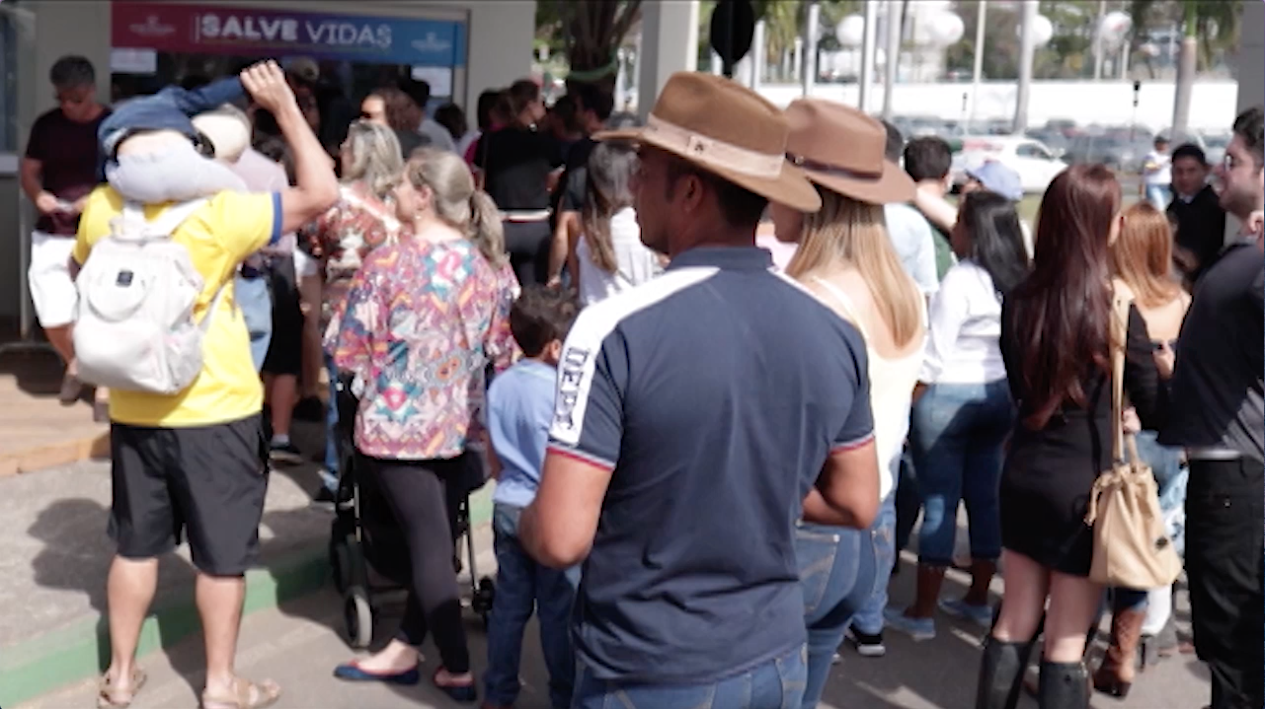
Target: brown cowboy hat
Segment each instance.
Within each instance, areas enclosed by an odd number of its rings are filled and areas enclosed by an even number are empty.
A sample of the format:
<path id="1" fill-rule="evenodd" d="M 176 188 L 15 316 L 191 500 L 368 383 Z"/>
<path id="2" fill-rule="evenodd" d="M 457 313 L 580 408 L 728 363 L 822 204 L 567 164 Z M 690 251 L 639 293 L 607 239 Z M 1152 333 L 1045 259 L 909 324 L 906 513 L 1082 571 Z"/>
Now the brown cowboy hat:
<path id="1" fill-rule="evenodd" d="M 809 180 L 829 190 L 865 203 L 880 204 L 912 201 L 916 185 L 901 167 L 885 158 L 886 130 L 882 123 L 851 107 L 819 99 L 797 99 L 785 111 L 790 129 L 787 145 L 787 158 L 803 169 Z"/>
<path id="2" fill-rule="evenodd" d="M 603 132 L 593 136 L 599 140 L 629 140 L 664 150 L 769 200 L 806 212 L 814 212 L 820 208 L 820 196 L 801 170 L 786 161 L 788 127 L 786 117 L 772 104 L 754 92 L 730 80 L 698 72 L 677 72 L 670 77 L 660 94 L 644 127 Z"/>

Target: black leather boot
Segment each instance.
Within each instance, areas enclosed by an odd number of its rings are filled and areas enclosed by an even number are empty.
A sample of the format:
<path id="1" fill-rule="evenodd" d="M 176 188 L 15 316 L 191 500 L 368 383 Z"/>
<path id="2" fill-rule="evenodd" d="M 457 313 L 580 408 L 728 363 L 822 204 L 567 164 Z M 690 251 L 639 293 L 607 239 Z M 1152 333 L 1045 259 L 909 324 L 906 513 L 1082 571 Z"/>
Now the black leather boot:
<path id="1" fill-rule="evenodd" d="M 984 645 L 978 681 L 975 709 L 1013 709 L 1017 704 L 1019 693 L 1021 676 L 1026 665 L 1026 649 L 1030 643 L 1017 643 L 1003 642 L 989 636 Z"/>
<path id="2" fill-rule="evenodd" d="M 1043 661 L 1040 666 L 1038 702 L 1040 709 L 1088 709 L 1090 689 L 1089 674 L 1083 662 L 1069 663 L 1056 663 Z"/>

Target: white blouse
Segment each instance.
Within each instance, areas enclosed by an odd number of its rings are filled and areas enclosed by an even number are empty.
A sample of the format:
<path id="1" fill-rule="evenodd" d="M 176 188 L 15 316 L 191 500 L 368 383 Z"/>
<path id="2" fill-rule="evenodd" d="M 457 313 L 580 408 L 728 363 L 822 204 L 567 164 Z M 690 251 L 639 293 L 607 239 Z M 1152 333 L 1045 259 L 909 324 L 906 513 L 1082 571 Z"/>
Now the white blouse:
<path id="1" fill-rule="evenodd" d="M 939 290 L 931 301 L 928 339 L 920 380 L 927 383 L 966 384 L 986 383 L 1005 378 L 1006 372 L 999 345 L 1001 325 L 1001 296 L 995 291 L 991 277 L 983 268 L 967 259 L 956 264 L 946 273 Z"/>

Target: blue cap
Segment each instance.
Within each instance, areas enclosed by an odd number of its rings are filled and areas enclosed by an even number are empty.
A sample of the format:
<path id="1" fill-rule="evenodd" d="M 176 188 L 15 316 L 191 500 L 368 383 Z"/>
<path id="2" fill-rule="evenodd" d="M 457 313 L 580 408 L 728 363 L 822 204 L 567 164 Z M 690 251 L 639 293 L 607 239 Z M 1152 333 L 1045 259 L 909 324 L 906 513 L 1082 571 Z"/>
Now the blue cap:
<path id="1" fill-rule="evenodd" d="M 1017 172 L 997 160 L 987 160 L 980 165 L 966 170 L 967 176 L 976 180 L 987 190 L 1000 195 L 1012 201 L 1020 201 L 1024 195 L 1021 180 Z"/>

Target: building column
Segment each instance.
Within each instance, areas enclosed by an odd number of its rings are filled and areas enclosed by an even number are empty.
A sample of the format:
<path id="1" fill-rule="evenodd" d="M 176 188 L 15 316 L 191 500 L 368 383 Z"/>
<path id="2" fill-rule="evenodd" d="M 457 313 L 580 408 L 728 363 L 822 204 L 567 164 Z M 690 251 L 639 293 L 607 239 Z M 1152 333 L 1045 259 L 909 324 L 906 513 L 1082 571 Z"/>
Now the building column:
<path id="1" fill-rule="evenodd" d="M 1265 104 L 1265 38 L 1259 30 L 1265 23 L 1265 4 L 1257 1 L 1244 2 L 1239 24 L 1245 30 L 1240 33 L 1240 45 L 1238 54 L 1235 60 L 1238 77 L 1238 91 L 1236 115 L 1251 107 Z M 1227 221 L 1227 241 L 1235 239 L 1241 227 L 1237 219 L 1230 217 Z"/>
<path id="2" fill-rule="evenodd" d="M 672 74 L 679 71 L 692 71 L 696 69 L 697 61 L 699 4 L 697 0 L 646 0 L 642 6 L 642 44 L 639 58 L 638 113 L 643 120 L 648 116 L 661 89 Z"/>
<path id="3" fill-rule="evenodd" d="M 1239 25 L 1245 29 L 1240 35 L 1240 48 L 1236 61 L 1238 77 L 1238 90 L 1237 113 L 1252 106 L 1265 104 L 1265 38 L 1259 30 L 1265 23 L 1265 2 L 1242 2 L 1243 8 Z"/>

